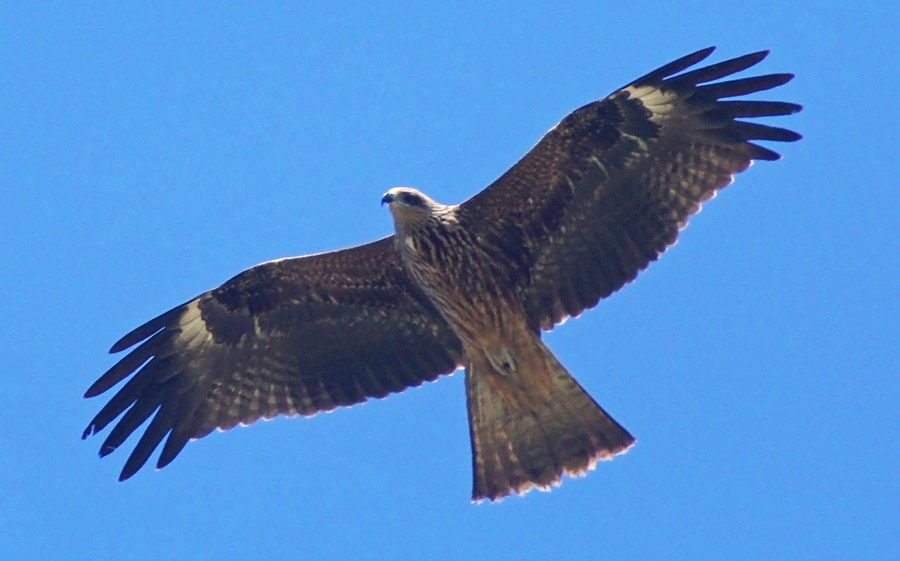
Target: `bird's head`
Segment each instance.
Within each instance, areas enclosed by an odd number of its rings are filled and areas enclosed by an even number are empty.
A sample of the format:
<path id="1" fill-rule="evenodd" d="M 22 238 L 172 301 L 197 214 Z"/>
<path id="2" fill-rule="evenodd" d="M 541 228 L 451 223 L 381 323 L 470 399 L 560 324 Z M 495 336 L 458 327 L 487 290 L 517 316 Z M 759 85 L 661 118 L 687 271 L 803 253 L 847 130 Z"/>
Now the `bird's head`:
<path id="1" fill-rule="evenodd" d="M 382 204 L 388 204 L 391 209 L 403 207 L 424 209 L 428 209 L 436 203 L 423 193 L 413 188 L 407 187 L 396 187 L 387 191 L 383 196 L 381 200 Z"/>
<path id="2" fill-rule="evenodd" d="M 434 201 L 422 192 L 410 187 L 396 187 L 386 191 L 381 200 L 382 204 L 387 204 L 396 222 L 401 223 L 418 222 L 432 215 L 445 206 Z"/>

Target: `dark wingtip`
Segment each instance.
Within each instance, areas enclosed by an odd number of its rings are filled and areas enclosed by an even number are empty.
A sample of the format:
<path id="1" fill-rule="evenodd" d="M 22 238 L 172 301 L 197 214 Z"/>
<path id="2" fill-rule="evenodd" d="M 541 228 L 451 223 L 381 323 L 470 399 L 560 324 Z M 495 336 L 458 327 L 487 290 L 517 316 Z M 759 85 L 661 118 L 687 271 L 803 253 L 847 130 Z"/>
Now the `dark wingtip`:
<path id="1" fill-rule="evenodd" d="M 682 58 L 692 58 L 697 57 L 695 61 L 691 63 L 691 65 L 695 64 L 700 61 L 703 60 L 709 56 L 716 50 L 717 46 L 709 46 L 690 54 Z"/>
<path id="2" fill-rule="evenodd" d="M 684 56 L 676 60 L 664 65 L 633 81 L 629 86 L 635 85 L 640 85 L 644 83 L 653 83 L 661 81 L 690 67 L 709 57 L 716 48 L 715 46 L 711 46 Z"/>
<path id="3" fill-rule="evenodd" d="M 795 114 L 803 110 L 803 105 L 789 102 L 785 102 L 785 106 L 787 109 L 786 115 Z M 799 137 L 802 138 L 802 136 Z"/>
<path id="4" fill-rule="evenodd" d="M 720 64 L 731 66 L 731 74 L 733 74 L 745 70 L 763 61 L 770 54 L 770 50 L 761 50 L 734 58 L 726 61 Z"/>
<path id="5" fill-rule="evenodd" d="M 758 144 L 747 142 L 750 150 L 750 157 L 752 160 L 771 161 L 776 161 L 781 159 L 782 155 L 770 149 L 757 145 Z"/>
<path id="6" fill-rule="evenodd" d="M 141 339 L 136 339 L 135 334 L 144 328 L 146 323 L 123 336 L 112 345 L 108 351 L 109 354 L 116 354 L 132 346 Z"/>
<path id="7" fill-rule="evenodd" d="M 774 84 L 773 87 L 775 87 L 786 84 L 795 78 L 795 74 L 791 73 L 780 73 L 772 75 L 773 76 L 780 80 L 779 82 Z"/>
<path id="8" fill-rule="evenodd" d="M 170 464 L 184 448 L 190 439 L 179 432 L 172 432 L 169 436 L 157 461 L 156 468 L 161 469 Z"/>
<path id="9" fill-rule="evenodd" d="M 795 75 L 788 73 L 782 73 L 780 74 L 770 74 L 750 77 L 721 82 L 715 82 L 698 86 L 697 92 L 712 98 L 718 99 L 742 96 L 775 88 L 789 82 Z"/>
<path id="10" fill-rule="evenodd" d="M 101 447 L 98 453 L 99 457 L 104 458 L 113 452 L 118 448 L 115 446 L 110 446 L 104 443 Z"/>
<path id="11" fill-rule="evenodd" d="M 133 476 L 143 466 L 145 461 L 136 460 L 135 453 L 133 451 L 119 475 L 118 481 L 123 482 Z"/>
<path id="12" fill-rule="evenodd" d="M 740 121 L 734 121 L 729 128 L 737 133 L 745 140 L 762 140 L 784 142 L 793 142 L 798 140 L 802 137 L 795 131 L 754 122 Z"/>
<path id="13" fill-rule="evenodd" d="M 158 328 L 145 334 L 144 333 L 147 323 L 126 334 L 111 346 L 108 352 L 110 354 L 116 354 L 132 346 L 153 334 Z"/>
<path id="14" fill-rule="evenodd" d="M 146 462 L 146 456 L 137 454 L 137 450 L 135 450 L 128 459 L 119 476 L 118 481 L 123 482 L 137 473 Z"/>
<path id="15" fill-rule="evenodd" d="M 122 337 L 111 346 L 109 353 L 114 354 L 122 351 L 153 335 L 160 330 L 167 326 L 173 317 L 183 312 L 184 308 L 194 300 L 190 300 L 150 320 L 131 331 Z"/>
<path id="16" fill-rule="evenodd" d="M 95 397 L 99 395 L 105 391 L 105 389 L 101 389 L 100 385 L 98 380 L 93 383 L 83 395 L 83 398 L 89 399 Z"/>
<path id="17" fill-rule="evenodd" d="M 720 66 L 728 68 L 727 74 L 734 74 L 742 71 L 754 66 L 764 60 L 770 54 L 770 50 L 761 50 L 721 62 L 713 66 Z"/>
<path id="18" fill-rule="evenodd" d="M 741 58 L 754 61 L 751 66 L 765 59 L 769 55 L 771 51 L 769 49 L 765 49 L 755 52 L 754 52 L 739 58 Z"/>

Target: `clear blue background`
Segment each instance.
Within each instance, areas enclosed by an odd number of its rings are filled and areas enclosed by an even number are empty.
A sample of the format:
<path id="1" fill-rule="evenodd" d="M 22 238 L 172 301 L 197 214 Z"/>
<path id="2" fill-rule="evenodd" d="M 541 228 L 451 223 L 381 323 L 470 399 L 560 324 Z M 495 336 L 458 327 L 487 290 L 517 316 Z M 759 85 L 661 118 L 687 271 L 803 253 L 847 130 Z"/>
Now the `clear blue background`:
<path id="1" fill-rule="evenodd" d="M 0 165 L 2 462 L 0 468 L 0 559 L 61 559 L 895 559 L 900 558 L 898 267 L 900 200 L 898 196 L 898 11 L 863 2 L 714 2 L 604 2 L 435 6 L 346 4 L 323 7 L 221 3 L 4 2 L 0 16 Z M 147 469 L 125 484 L 115 482 L 127 452 L 97 460 L 100 437 L 81 442 L 80 431 L 104 401 L 80 398 L 87 386 L 116 360 L 104 351 L 129 328 L 261 261 L 359 244 L 391 232 L 391 221 L 378 200 L 391 185 L 416 185 L 443 203 L 462 202 L 506 170 L 566 113 L 681 55 L 716 44 L 715 60 L 771 47 L 760 72 L 796 72 L 798 78 L 769 97 L 803 103 L 806 111 L 779 122 L 806 135 L 776 163 L 758 163 L 704 209 L 671 252 L 622 292 L 546 337 L 551 347 L 588 390 L 639 439 L 632 452 L 552 491 L 479 506 L 470 504 L 470 462 L 462 379 L 459 374 L 388 399 L 308 419 L 276 420 L 195 441 L 164 471 Z"/>

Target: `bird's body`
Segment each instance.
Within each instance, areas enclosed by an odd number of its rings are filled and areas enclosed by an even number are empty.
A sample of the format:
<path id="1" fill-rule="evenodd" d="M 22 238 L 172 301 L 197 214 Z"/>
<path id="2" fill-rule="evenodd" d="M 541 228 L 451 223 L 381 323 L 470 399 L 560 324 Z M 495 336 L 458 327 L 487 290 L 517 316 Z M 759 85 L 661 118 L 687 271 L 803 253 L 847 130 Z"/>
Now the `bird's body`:
<path id="1" fill-rule="evenodd" d="M 512 491 L 523 492 L 534 486 L 544 488 L 557 482 L 562 472 L 577 476 L 592 467 L 597 457 L 607 458 L 624 451 L 634 443 L 633 437 L 605 413 L 575 381 L 540 340 L 540 332 L 529 327 L 525 310 L 514 283 L 516 261 L 496 255 L 496 247 L 475 235 L 476 225 L 468 224 L 459 207 L 439 204 L 413 188 L 393 188 L 383 198 L 393 212 L 396 234 L 394 241 L 403 265 L 462 343 L 472 442 L 475 499 L 501 497 Z"/>
<path id="2" fill-rule="evenodd" d="M 486 189 L 461 205 L 441 205 L 413 188 L 392 188 L 383 198 L 394 216 L 395 236 L 345 250 L 263 263 L 134 330 L 112 346 L 113 353 L 139 345 L 91 386 L 86 396 L 98 395 L 131 375 L 128 381 L 90 423 L 83 436 L 97 432 L 122 415 L 101 448 L 101 456 L 112 452 L 149 417 L 154 416 L 126 463 L 120 479 L 131 477 L 165 438 L 157 467 L 168 464 L 192 438 L 277 415 L 308 415 L 395 392 L 465 367 L 476 499 L 501 497 L 559 483 L 562 474 L 578 475 L 632 446 L 634 438 L 595 403 L 541 341 L 541 332 L 589 308 L 631 280 L 672 245 L 691 215 L 756 159 L 773 160 L 779 155 L 751 140 L 794 141 L 801 137 L 789 130 L 743 121 L 737 118 L 786 115 L 801 109 L 795 103 L 721 100 L 777 87 L 792 77 L 782 73 L 714 83 L 761 61 L 766 53 L 756 53 L 683 73 L 712 52 L 707 48 L 663 66 L 608 96 L 568 114 L 518 163 Z"/>
<path id="3" fill-rule="evenodd" d="M 414 207 L 394 210 L 399 202 L 390 203 L 394 212 L 396 234 L 394 242 L 404 267 L 458 336 L 466 349 L 489 334 L 500 338 L 505 333 L 520 327 L 517 320 L 525 317 L 520 300 L 507 280 L 510 276 L 508 263 L 489 254 L 485 247 L 458 218 L 458 206 L 440 205 L 416 190 L 407 188 L 391 191 L 412 194 L 428 202 L 419 210 Z M 407 217 L 418 210 L 422 217 Z"/>

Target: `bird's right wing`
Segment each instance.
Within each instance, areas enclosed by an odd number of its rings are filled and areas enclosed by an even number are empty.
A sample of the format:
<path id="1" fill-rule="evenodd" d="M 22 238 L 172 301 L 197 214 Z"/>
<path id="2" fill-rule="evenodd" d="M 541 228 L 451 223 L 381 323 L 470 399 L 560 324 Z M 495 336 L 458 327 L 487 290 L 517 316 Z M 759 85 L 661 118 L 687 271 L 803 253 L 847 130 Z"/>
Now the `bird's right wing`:
<path id="1" fill-rule="evenodd" d="M 774 74 L 718 81 L 758 64 L 768 53 L 759 52 L 684 72 L 711 54 L 712 47 L 681 58 L 640 78 L 604 99 L 588 104 L 565 117 L 528 154 L 489 187 L 461 205 L 459 216 L 476 236 L 508 266 L 510 281 L 516 284 L 533 328 L 548 329 L 568 316 L 576 316 L 626 284 L 671 246 L 692 215 L 754 160 L 775 160 L 780 155 L 754 141 L 796 141 L 799 133 L 742 119 L 788 115 L 802 108 L 792 103 L 727 98 L 765 91 L 790 81 L 792 74 Z"/>
<path id="2" fill-rule="evenodd" d="M 279 415 L 310 415 L 397 392 L 454 371 L 461 362 L 461 345 L 453 332 L 409 279 L 394 248 L 392 236 L 372 243 L 339 251 L 264 263 L 241 273 L 219 287 L 165 313 L 125 335 L 110 350 L 115 353 L 139 345 L 90 386 L 85 397 L 98 396 L 126 378 L 131 377 L 90 422 L 82 437 L 97 433 L 124 413 L 101 447 L 101 457 L 113 451 L 150 416 L 156 413 L 127 461 L 119 479 L 127 479 L 139 469 L 168 434 L 156 467 L 168 465 L 189 440 L 203 437 L 217 427 L 223 430 Z"/>

